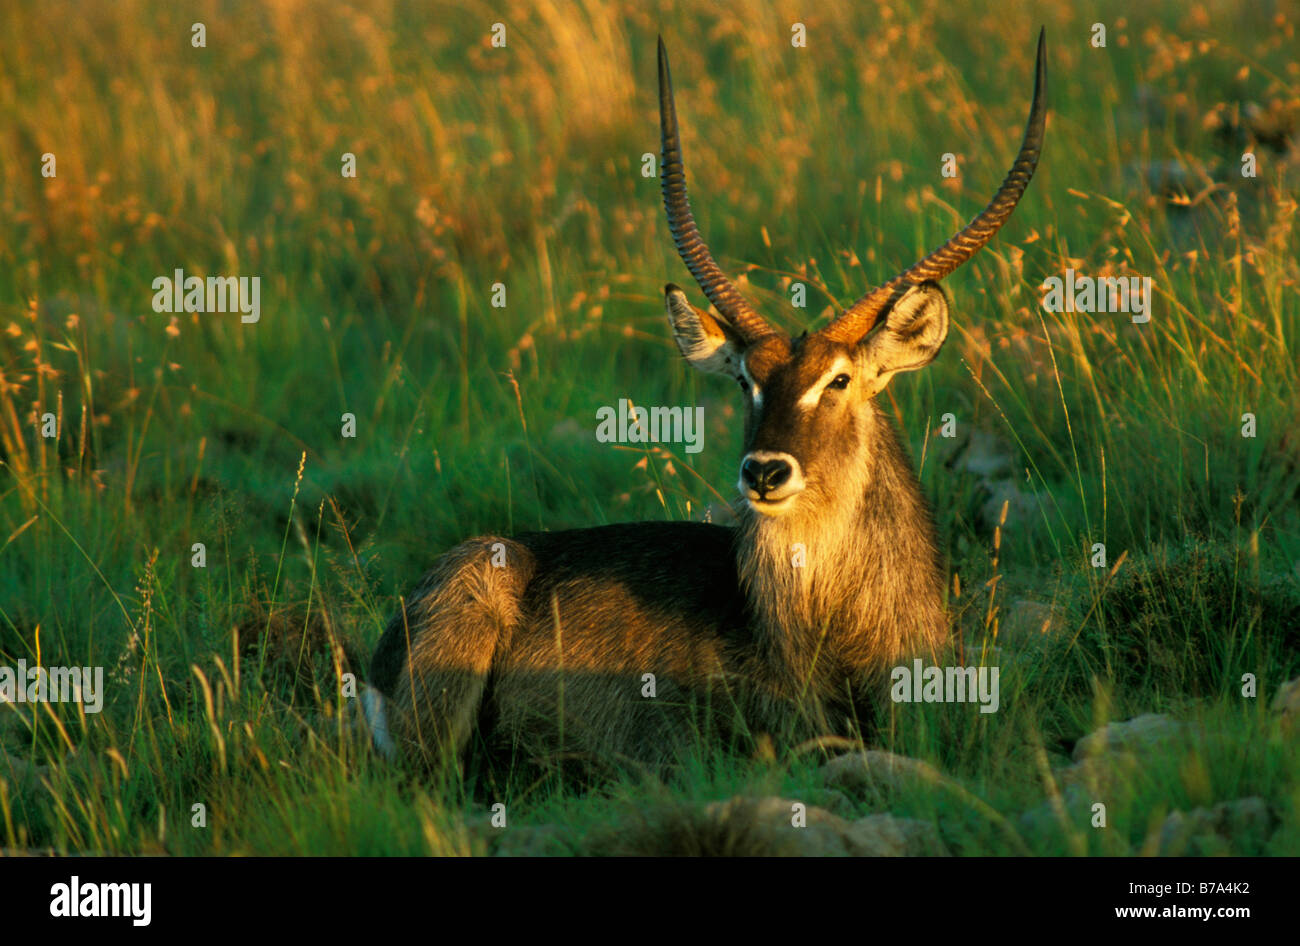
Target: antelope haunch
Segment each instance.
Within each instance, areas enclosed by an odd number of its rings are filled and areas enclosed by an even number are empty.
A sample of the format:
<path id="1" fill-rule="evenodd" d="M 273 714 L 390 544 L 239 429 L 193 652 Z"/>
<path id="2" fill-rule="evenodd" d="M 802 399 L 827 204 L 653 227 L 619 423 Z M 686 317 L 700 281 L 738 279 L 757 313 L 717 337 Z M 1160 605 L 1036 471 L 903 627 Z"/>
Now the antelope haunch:
<path id="1" fill-rule="evenodd" d="M 427 760 L 462 758 L 468 746 L 545 758 L 560 753 L 657 765 L 710 737 L 750 738 L 763 733 L 785 741 L 862 729 L 892 667 L 912 656 L 938 653 L 949 636 L 932 516 L 892 423 L 873 399 L 897 372 L 919 369 L 935 358 L 948 333 L 948 303 L 937 283 L 978 251 L 1010 216 L 1034 172 L 1043 143 L 1046 111 L 1044 35 L 1039 34 L 1032 106 L 1019 154 L 993 200 L 965 228 L 914 266 L 863 296 L 821 331 L 790 339 L 753 310 L 718 267 L 697 228 L 688 204 L 680 138 L 665 48 L 659 41 L 662 188 L 668 223 L 679 253 L 718 315 L 694 307 L 678 286 L 666 286 L 666 309 L 676 343 L 691 366 L 733 378 L 742 390 L 746 412 L 737 528 L 685 522 L 645 523 L 469 540 L 443 555 L 388 625 L 374 656 L 364 707 L 381 750 Z"/>

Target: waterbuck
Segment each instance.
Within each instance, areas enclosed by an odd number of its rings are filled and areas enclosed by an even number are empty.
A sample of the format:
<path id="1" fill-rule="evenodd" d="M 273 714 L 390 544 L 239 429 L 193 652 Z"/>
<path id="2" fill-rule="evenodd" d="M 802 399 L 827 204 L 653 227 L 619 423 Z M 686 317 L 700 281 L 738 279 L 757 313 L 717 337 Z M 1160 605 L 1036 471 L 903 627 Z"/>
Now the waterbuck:
<path id="1" fill-rule="evenodd" d="M 948 333 L 948 303 L 937 283 L 983 247 L 1010 216 L 1035 171 L 1045 129 L 1045 44 L 1040 32 L 1032 103 L 1019 155 L 991 203 L 962 230 L 918 263 L 866 294 L 819 332 L 787 338 L 750 307 L 716 264 L 691 214 L 668 62 L 662 39 L 658 51 L 662 191 L 669 227 L 681 257 L 717 314 L 694 307 L 680 287 L 666 286 L 666 311 L 676 343 L 691 366 L 733 378 L 743 391 L 745 419 L 737 527 L 685 522 L 640 523 L 469 540 L 443 555 L 390 621 L 376 649 L 364 704 L 376 743 L 384 752 L 424 760 L 462 760 L 469 747 L 529 759 L 571 757 L 659 766 L 712 735 L 743 742 L 763 735 L 781 741 L 862 731 L 893 667 L 912 656 L 937 656 L 946 645 L 945 576 L 937 553 L 932 516 L 896 431 L 874 398 L 897 372 L 919 369 L 935 358 Z"/>

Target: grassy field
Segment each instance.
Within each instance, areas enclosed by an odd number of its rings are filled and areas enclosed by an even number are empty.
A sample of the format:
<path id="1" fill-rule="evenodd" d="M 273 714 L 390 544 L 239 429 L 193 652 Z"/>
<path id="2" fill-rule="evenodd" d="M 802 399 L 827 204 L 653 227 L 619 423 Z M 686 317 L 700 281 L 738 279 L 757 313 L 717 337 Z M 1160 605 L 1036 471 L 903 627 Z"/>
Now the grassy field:
<path id="1" fill-rule="evenodd" d="M 658 852 L 702 804 L 739 794 L 800 799 L 855 817 L 882 811 L 930 822 L 953 853 L 1152 853 L 1168 814 L 1258 795 L 1277 822 L 1267 834 L 1235 833 L 1207 853 L 1300 854 L 1300 751 L 1270 701 L 1300 670 L 1300 412 L 1297 385 L 1300 74 L 1294 6 L 1284 3 L 823 3 L 684 2 L 662 15 L 626 0 L 300 3 L 39 0 L 0 11 L 0 650 L 0 664 L 104 666 L 107 703 L 97 715 L 66 704 L 0 707 L 0 847 L 64 852 L 322 854 L 486 853 L 508 843 L 484 823 L 492 800 L 559 852 Z M 369 753 L 339 680 L 365 668 L 388 614 L 442 550 L 477 533 L 695 517 L 732 498 L 741 432 L 735 385 L 695 374 L 679 358 L 662 312 L 662 284 L 691 285 L 663 223 L 657 179 L 641 175 L 643 153 L 658 153 L 654 37 L 669 43 L 695 209 L 714 252 L 762 310 L 788 330 L 816 325 L 950 235 L 991 196 L 1014 154 L 1029 103 L 1035 35 L 1048 28 L 1051 109 L 1044 160 L 1016 215 L 990 247 L 948 280 L 954 330 L 934 366 L 896 380 L 887 391 L 936 514 L 951 582 L 948 605 L 968 656 L 1002 665 L 1001 711 L 983 716 L 973 706 L 895 709 L 873 745 L 927 761 L 945 777 L 909 790 L 839 796 L 822 787 L 816 753 L 739 757 L 712 751 L 662 785 L 627 777 L 581 794 L 554 780 L 506 786 L 499 796 L 409 778 Z M 1145 712 L 1187 722 L 1187 739 L 1158 746 L 1104 788 L 1107 828 L 1067 816 L 1027 826 L 1019 816 L 1049 798 L 1075 741 L 1098 726 Z M 619 400 L 705 406 L 705 450 L 628 449 L 595 442 L 596 410 Z M 1043 310 L 1040 283 L 1068 269 L 1152 277 L 1152 318 Z M 262 277 L 261 316 L 155 313 L 151 281 L 174 272 Z M 792 281 L 808 285 L 806 310 L 790 306 Z M 940 176 L 942 154 L 958 156 L 960 176 Z M 791 46 L 793 22 L 807 25 L 807 48 Z M 1257 156 L 1258 176 L 1241 176 L 1243 152 Z M 491 47 L 494 22 L 506 24 L 507 47 Z M 957 438 L 939 437 L 943 414 L 955 417 Z M 192 46 L 192 23 L 206 24 L 206 47 Z"/>

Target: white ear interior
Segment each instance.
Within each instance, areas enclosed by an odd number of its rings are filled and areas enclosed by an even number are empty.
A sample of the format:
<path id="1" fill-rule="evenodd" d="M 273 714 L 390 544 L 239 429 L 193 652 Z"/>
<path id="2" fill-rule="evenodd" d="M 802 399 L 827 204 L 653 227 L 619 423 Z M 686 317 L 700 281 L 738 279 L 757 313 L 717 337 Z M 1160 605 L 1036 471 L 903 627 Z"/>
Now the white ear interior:
<path id="1" fill-rule="evenodd" d="M 693 306 L 680 288 L 669 285 L 665 291 L 665 306 L 675 340 L 684 358 L 693 366 L 699 370 L 739 377 L 741 348 L 739 339 L 731 329 L 704 311 Z"/>
<path id="2" fill-rule="evenodd" d="M 919 369 L 930 363 L 937 355 L 947 337 L 949 326 L 949 310 L 945 294 L 936 283 L 928 282 L 911 288 L 901 296 L 887 314 L 884 325 L 863 342 L 868 365 L 877 375 L 876 391 L 881 389 L 895 373 Z"/>

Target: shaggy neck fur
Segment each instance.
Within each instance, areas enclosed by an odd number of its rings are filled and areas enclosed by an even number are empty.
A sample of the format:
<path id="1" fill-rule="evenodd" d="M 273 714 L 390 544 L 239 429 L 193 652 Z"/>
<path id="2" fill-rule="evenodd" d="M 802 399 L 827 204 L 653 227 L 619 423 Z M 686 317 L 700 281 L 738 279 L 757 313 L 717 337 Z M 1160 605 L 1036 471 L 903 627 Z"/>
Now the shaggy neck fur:
<path id="1" fill-rule="evenodd" d="M 807 692 L 828 696 L 848 677 L 863 683 L 880 677 L 907 655 L 935 648 L 943 637 L 942 578 L 935 550 L 933 521 L 891 423 L 872 404 L 857 453 L 830 479 L 811 482 L 788 514 L 771 518 L 744 507 L 739 528 L 738 568 L 753 617 L 759 650 L 775 685 L 795 695 Z M 799 543 L 804 547 L 802 568 L 794 565 Z"/>

